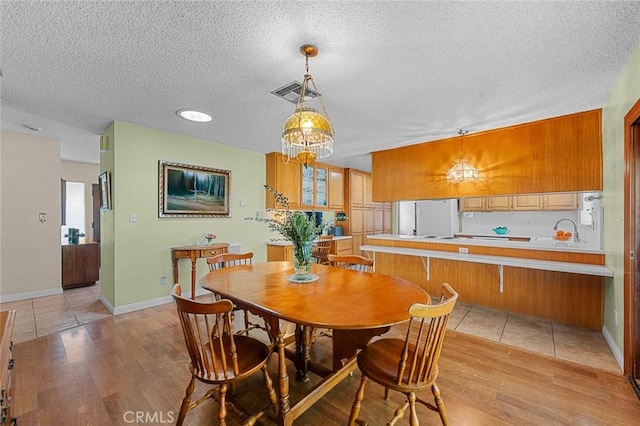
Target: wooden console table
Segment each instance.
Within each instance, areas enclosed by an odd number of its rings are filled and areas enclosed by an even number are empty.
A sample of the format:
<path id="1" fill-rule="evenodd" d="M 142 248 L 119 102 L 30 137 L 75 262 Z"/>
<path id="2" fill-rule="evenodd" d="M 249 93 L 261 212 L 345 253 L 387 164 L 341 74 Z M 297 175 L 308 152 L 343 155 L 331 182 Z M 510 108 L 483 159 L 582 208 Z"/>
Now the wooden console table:
<path id="1" fill-rule="evenodd" d="M 227 252 L 228 243 L 218 243 L 218 244 L 175 247 L 172 248 L 173 278 L 174 284 L 179 283 L 178 276 L 178 261 L 181 259 L 190 259 L 192 267 L 191 272 L 191 298 L 195 299 L 196 279 L 196 263 L 198 258 L 205 258 L 210 257 Z"/>

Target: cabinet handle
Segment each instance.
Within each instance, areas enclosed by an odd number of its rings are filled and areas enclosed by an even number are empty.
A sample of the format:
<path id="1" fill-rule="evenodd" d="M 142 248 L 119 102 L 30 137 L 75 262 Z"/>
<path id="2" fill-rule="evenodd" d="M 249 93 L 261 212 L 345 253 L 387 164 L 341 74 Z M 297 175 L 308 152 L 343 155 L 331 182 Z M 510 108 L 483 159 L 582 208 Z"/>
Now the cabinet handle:
<path id="1" fill-rule="evenodd" d="M 14 359 L 10 359 L 8 365 L 8 369 L 11 370 L 13 369 L 14 365 Z"/>

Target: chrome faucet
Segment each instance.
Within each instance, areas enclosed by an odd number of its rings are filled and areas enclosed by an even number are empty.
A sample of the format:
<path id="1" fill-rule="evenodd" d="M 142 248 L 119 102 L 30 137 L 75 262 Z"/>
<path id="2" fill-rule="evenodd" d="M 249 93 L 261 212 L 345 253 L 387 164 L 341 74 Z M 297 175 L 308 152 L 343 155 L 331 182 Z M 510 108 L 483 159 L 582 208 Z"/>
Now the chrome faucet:
<path id="1" fill-rule="evenodd" d="M 563 221 L 568 221 L 572 223 L 573 225 L 574 230 L 573 237 L 574 242 L 579 243 L 580 241 L 576 222 L 571 219 L 568 219 L 564 218 L 566 219 L 561 219 L 557 221 L 553 229 L 555 232 L 558 228 L 558 224 Z"/>

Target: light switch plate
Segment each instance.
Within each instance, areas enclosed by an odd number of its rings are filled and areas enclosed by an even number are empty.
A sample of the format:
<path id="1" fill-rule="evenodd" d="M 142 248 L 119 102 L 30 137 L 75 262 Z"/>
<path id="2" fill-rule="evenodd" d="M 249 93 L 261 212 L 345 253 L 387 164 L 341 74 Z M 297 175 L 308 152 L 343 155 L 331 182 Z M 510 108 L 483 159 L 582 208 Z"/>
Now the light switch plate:
<path id="1" fill-rule="evenodd" d="M 137 217 L 136 213 L 129 213 L 129 222 L 134 223 L 137 221 Z"/>

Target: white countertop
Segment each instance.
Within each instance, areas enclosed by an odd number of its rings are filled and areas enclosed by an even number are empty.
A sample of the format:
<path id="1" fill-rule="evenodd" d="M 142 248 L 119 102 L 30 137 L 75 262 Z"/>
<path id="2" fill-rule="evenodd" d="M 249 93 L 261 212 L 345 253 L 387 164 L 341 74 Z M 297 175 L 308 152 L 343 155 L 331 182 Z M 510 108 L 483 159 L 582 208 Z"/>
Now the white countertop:
<path id="1" fill-rule="evenodd" d="M 288 246 L 292 245 L 292 242 L 288 240 L 268 240 L 264 243 L 267 245 L 282 246 Z M 337 241 L 342 240 L 347 240 L 347 239 L 351 240 L 353 238 L 350 236 L 334 236 L 333 240 Z"/>
<path id="2" fill-rule="evenodd" d="M 572 241 L 559 242 L 550 238 L 531 237 L 532 241 L 509 241 L 508 237 L 515 238 L 528 238 L 528 236 L 504 235 L 506 236 L 490 235 L 479 235 L 478 239 L 450 237 L 436 237 L 412 236 L 393 234 L 379 234 L 367 236 L 368 239 L 375 239 L 422 242 L 429 243 L 475 246 L 500 247 L 512 249 L 537 250 L 581 253 L 594 254 L 605 254 L 605 251 L 593 246 L 583 243 L 576 243 Z"/>
<path id="3" fill-rule="evenodd" d="M 461 253 L 409 248 L 369 245 L 364 245 L 360 247 L 361 251 L 404 255 L 443 259 L 476 263 L 493 264 L 501 266 L 505 266 L 563 272 L 609 277 L 613 277 L 613 272 L 605 266 L 599 265 L 566 262 L 550 261 L 511 257 L 467 254 Z"/>

